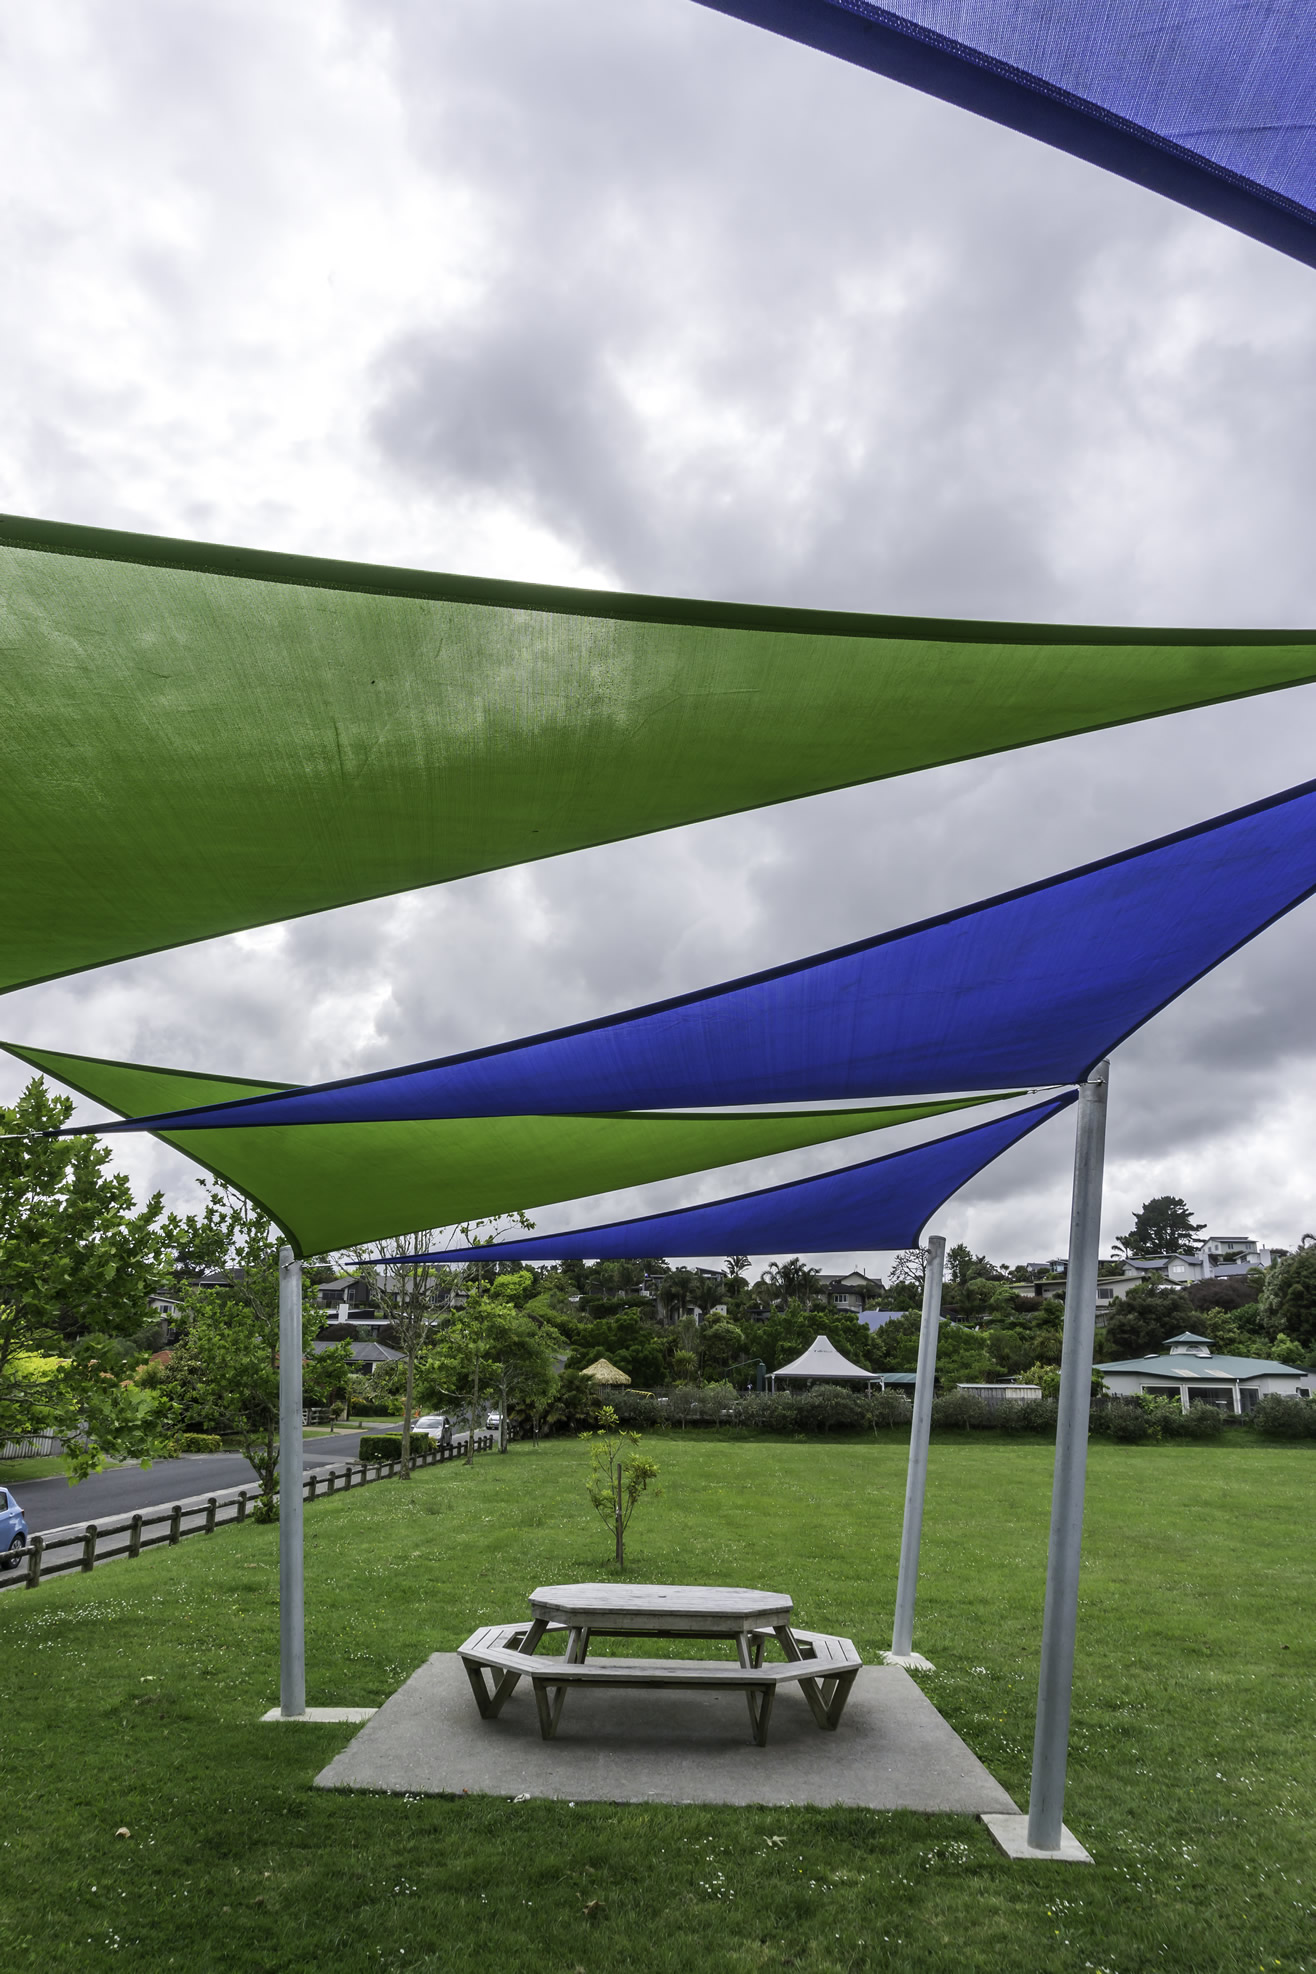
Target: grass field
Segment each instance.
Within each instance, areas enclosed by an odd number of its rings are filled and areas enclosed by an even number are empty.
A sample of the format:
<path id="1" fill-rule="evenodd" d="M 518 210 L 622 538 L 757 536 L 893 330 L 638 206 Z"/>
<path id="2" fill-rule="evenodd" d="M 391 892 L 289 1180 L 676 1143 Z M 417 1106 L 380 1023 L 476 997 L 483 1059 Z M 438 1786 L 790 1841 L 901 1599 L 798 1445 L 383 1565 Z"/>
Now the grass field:
<path id="1" fill-rule="evenodd" d="M 850 1811 L 689 1809 L 328 1795 L 309 1784 L 352 1729 L 258 1725 L 277 1695 L 276 1531 L 249 1526 L 0 1600 L 0 1968 L 52 1974 L 114 1966 L 213 1974 L 319 1974 L 326 1969 L 496 1967 L 498 1974 L 893 1969 L 963 1974 L 1316 1969 L 1312 1451 L 1232 1441 L 1224 1446 L 1092 1447 L 1068 1821 L 1097 1857 L 1095 1868 L 1007 1864 L 975 1821 Z M 609 1541 L 581 1495 L 584 1449 L 559 1441 L 315 1504 L 307 1513 L 309 1703 L 378 1704 L 434 1649 L 452 1649 L 477 1622 L 518 1614 L 533 1583 L 602 1576 Z M 652 1441 L 664 1491 L 638 1507 L 629 1574 L 638 1579 L 756 1583 L 791 1591 L 803 1622 L 850 1634 L 868 1656 L 888 1643 L 905 1466 L 901 1442 L 757 1442 L 677 1434 Z M 1021 1803 L 1026 1800 L 1052 1457 L 1049 1446 L 963 1439 L 933 1444 L 918 1644 L 939 1669 L 922 1680 L 938 1706 Z"/>

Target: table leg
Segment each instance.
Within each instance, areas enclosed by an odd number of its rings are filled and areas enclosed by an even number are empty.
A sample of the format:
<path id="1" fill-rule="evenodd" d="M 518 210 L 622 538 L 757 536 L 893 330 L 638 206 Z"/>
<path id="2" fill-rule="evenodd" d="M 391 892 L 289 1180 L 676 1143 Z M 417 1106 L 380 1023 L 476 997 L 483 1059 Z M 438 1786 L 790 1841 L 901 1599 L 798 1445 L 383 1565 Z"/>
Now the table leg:
<path id="1" fill-rule="evenodd" d="M 821 1688 L 821 1681 L 803 1679 L 797 1682 L 817 1725 L 823 1729 L 834 1727 L 841 1712 L 838 1708 L 835 1720 L 831 1716 L 831 1710 Z M 788 1625 L 773 1628 L 787 1658 L 793 1661 L 801 1661 L 806 1657 Z M 844 1696 L 840 1704 L 844 1707 Z"/>
<path id="2" fill-rule="evenodd" d="M 552 1680 L 535 1678 L 533 1683 L 541 1729 L 541 1737 L 546 1740 L 555 1738 L 567 1687 L 563 1683 L 552 1688 L 553 1696 L 550 1702 L 549 1693 Z"/>
<path id="3" fill-rule="evenodd" d="M 751 1669 L 755 1662 L 752 1653 L 751 1641 L 747 1635 L 743 1632 L 737 1635 L 736 1642 L 738 1651 L 739 1663 L 743 1669 Z"/>
<path id="4" fill-rule="evenodd" d="M 773 1682 L 758 1688 L 746 1688 L 746 1694 L 754 1743 L 762 1748 L 767 1745 L 768 1727 L 777 1685 Z"/>

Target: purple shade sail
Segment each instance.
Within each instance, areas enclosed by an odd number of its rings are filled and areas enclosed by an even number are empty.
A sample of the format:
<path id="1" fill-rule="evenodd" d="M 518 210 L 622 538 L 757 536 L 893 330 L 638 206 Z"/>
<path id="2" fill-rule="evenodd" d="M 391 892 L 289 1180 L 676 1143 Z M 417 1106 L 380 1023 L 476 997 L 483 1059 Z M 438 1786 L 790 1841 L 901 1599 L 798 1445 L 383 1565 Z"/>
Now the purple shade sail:
<path id="1" fill-rule="evenodd" d="M 1316 781 L 1097 863 L 891 933 L 654 1005 L 469 1054 L 271 1096 L 148 1116 L 97 1130 L 181 1130 L 247 1125 L 698 1108 L 1053 1087 L 1074 1082 L 1163 1006 L 1316 889 Z"/>
<path id="2" fill-rule="evenodd" d="M 1316 126 L 1310 109 L 1316 86 L 1316 11 L 1307 0 L 1194 0 L 1048 0 L 899 0 L 882 7 L 865 0 L 702 0 L 702 4 L 957 105 L 1140 184 L 1310 265 L 1316 265 Z"/>
<path id="3" fill-rule="evenodd" d="M 972 1177 L 1010 1147 L 1076 1100 L 1072 1091 L 1007 1117 L 918 1146 L 828 1173 L 705 1204 L 564 1233 L 394 1259 L 454 1263 L 506 1256 L 527 1261 L 579 1258 L 594 1260 L 643 1258 L 666 1253 L 695 1256 L 752 1255 L 792 1250 L 807 1253 L 859 1250 L 895 1250 L 914 1246 L 927 1219 Z"/>

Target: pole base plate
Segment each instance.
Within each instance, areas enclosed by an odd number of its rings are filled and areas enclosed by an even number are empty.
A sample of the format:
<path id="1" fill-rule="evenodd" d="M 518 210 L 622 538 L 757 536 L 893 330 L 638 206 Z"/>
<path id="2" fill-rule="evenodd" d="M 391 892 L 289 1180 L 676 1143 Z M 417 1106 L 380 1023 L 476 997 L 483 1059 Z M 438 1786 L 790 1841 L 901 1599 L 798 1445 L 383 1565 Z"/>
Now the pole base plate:
<path id="1" fill-rule="evenodd" d="M 900 1655 L 890 1651 L 883 1651 L 880 1656 L 885 1664 L 900 1667 L 907 1670 L 935 1672 L 936 1668 L 926 1657 L 916 1652 Z"/>
<path id="2" fill-rule="evenodd" d="M 1092 1864 L 1092 1857 L 1067 1827 L 1062 1827 L 1060 1846 L 1056 1849 L 1040 1849 L 1032 1847 L 1028 1841 L 1028 1816 L 1023 1814 L 985 1813 L 980 1817 L 1001 1851 L 1011 1860 L 1034 1860 Z"/>
<path id="3" fill-rule="evenodd" d="M 303 1713 L 296 1715 L 285 1715 L 276 1706 L 261 1716 L 262 1723 L 320 1724 L 329 1723 L 361 1723 L 371 1718 L 378 1709 L 371 1707 L 307 1707 Z"/>

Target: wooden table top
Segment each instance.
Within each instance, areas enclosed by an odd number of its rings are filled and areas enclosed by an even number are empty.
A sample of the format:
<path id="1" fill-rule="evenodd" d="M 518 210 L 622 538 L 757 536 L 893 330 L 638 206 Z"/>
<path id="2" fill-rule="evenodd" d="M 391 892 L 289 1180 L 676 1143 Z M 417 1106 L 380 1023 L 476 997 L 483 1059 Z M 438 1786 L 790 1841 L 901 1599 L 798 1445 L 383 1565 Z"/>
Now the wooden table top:
<path id="1" fill-rule="evenodd" d="M 685 1632 L 733 1636 L 760 1627 L 789 1625 L 794 1601 L 783 1593 L 736 1587 L 606 1583 L 581 1583 L 535 1588 L 529 1599 L 534 1618 L 605 1633 L 630 1631 L 651 1635 Z"/>

